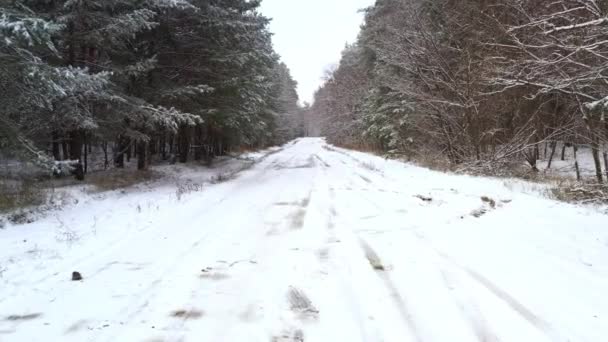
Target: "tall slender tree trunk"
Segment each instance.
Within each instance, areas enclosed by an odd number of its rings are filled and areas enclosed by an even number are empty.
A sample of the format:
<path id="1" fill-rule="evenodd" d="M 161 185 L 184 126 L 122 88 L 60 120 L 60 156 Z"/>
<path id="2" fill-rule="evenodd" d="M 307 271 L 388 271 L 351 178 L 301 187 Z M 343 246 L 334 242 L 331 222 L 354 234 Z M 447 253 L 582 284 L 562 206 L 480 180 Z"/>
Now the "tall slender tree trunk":
<path id="1" fill-rule="evenodd" d="M 203 155 L 203 144 L 202 129 L 201 125 L 197 125 L 195 128 L 195 133 L 194 131 L 195 139 L 195 146 L 196 144 L 194 155 L 194 160 L 199 161 L 202 159 Z"/>
<path id="2" fill-rule="evenodd" d="M 157 149 L 158 143 L 158 139 L 154 138 L 152 138 L 149 143 L 149 152 L 150 156 L 156 155 L 158 152 L 158 147 Z"/>
<path id="3" fill-rule="evenodd" d="M 604 166 L 604 170 L 606 174 L 606 178 L 608 181 L 608 152 L 603 152 Z"/>
<path id="4" fill-rule="evenodd" d="M 160 145 L 160 149 L 161 157 L 163 161 L 167 160 L 166 138 L 166 134 L 164 132 L 161 136 L 159 144 Z"/>
<path id="5" fill-rule="evenodd" d="M 88 163 L 89 147 L 89 143 L 87 133 L 85 133 L 83 134 L 84 152 L 84 172 L 85 174 L 88 173 Z"/>
<path id="6" fill-rule="evenodd" d="M 63 139 L 61 144 L 62 150 L 62 160 L 67 160 L 69 157 L 69 148 L 66 140 L 64 135 L 64 139 Z"/>
<path id="7" fill-rule="evenodd" d="M 132 155 L 132 151 L 133 143 L 131 139 L 126 139 L 125 141 L 126 145 L 125 146 L 126 152 L 126 156 L 127 162 L 130 162 Z"/>
<path id="8" fill-rule="evenodd" d="M 84 180 L 85 174 L 83 164 L 82 154 L 84 145 L 84 135 L 83 131 L 79 130 L 75 130 L 70 133 L 70 160 L 77 161 L 74 172 L 76 179 L 80 180 Z"/>
<path id="9" fill-rule="evenodd" d="M 549 157 L 547 168 L 547 170 L 551 168 L 553 159 L 555 155 L 557 145 L 557 141 L 555 141 L 551 143 L 551 153 Z"/>
<path id="10" fill-rule="evenodd" d="M 70 133 L 70 160 L 78 161 L 82 161 L 83 138 L 83 134 L 82 131 L 76 130 L 75 130 Z"/>
<path id="11" fill-rule="evenodd" d="M 59 141 L 59 134 L 57 131 L 53 131 L 51 136 L 52 140 L 52 152 L 54 159 L 54 160 L 58 161 L 61 160 L 61 155 Z"/>
<path id="12" fill-rule="evenodd" d="M 581 176 L 580 169 L 578 161 L 578 156 L 577 154 L 578 148 L 576 144 L 573 144 L 573 151 L 575 163 L 575 169 L 576 173 L 577 181 L 581 182 Z"/>
<path id="13" fill-rule="evenodd" d="M 603 160 L 604 158 L 604 166 L 606 175 L 607 183 L 608 181 L 608 151 L 606 150 L 608 147 L 608 121 L 606 118 L 606 110 L 602 109 L 601 119 L 601 123 L 604 129 L 605 140 L 603 146 L 604 144 Z"/>
<path id="14" fill-rule="evenodd" d="M 124 168 L 125 164 L 125 153 L 127 149 L 126 139 L 122 137 L 118 137 L 118 138 L 115 144 L 114 164 L 116 168 Z"/>
<path id="15" fill-rule="evenodd" d="M 583 114 L 583 118 L 588 135 L 589 139 L 591 143 L 592 154 L 594 162 L 596 174 L 597 179 L 600 184 L 603 183 L 603 176 L 601 163 L 599 149 L 599 144 L 598 139 L 594 133 L 593 129 L 591 125 L 589 116 L 585 113 L 581 113 Z"/>
<path id="16" fill-rule="evenodd" d="M 566 149 L 568 144 L 565 142 L 563 142 L 562 150 L 561 155 L 561 160 L 564 161 L 565 161 L 565 155 Z"/>
<path id="17" fill-rule="evenodd" d="M 139 141 L 136 143 L 137 147 L 137 166 L 138 170 L 144 170 L 146 169 L 148 164 L 147 160 L 148 154 L 148 143 L 144 141 Z"/>
<path id="18" fill-rule="evenodd" d="M 179 154 L 179 160 L 181 163 L 185 163 L 188 161 L 188 157 L 190 148 L 190 129 L 188 126 L 182 125 L 179 130 L 178 136 Z"/>
<path id="19" fill-rule="evenodd" d="M 104 153 L 104 170 L 107 170 L 108 166 L 109 168 L 108 151 L 108 143 L 107 141 L 103 141 L 102 145 L 102 149 Z"/>
<path id="20" fill-rule="evenodd" d="M 592 152 L 596 173 L 596 177 L 599 184 L 603 183 L 603 174 L 600 156 L 599 146 L 596 140 L 592 144 Z"/>

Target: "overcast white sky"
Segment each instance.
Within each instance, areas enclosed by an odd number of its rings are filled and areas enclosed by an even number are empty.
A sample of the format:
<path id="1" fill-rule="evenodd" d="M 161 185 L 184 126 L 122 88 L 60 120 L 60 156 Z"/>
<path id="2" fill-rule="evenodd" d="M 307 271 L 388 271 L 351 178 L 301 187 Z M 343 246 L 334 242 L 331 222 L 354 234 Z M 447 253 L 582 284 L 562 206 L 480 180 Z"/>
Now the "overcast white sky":
<path id="1" fill-rule="evenodd" d="M 270 26 L 271 31 L 275 34 L 273 40 L 276 50 L 290 69 L 294 78 L 298 83 L 298 90 L 301 101 L 311 102 L 314 92 L 322 83 L 321 78 L 328 67 L 339 62 L 341 52 L 347 42 L 354 42 L 356 38 L 363 20 L 363 15 L 358 10 L 372 5 L 375 0 L 263 0 L 261 10 L 264 15 L 273 19 Z"/>

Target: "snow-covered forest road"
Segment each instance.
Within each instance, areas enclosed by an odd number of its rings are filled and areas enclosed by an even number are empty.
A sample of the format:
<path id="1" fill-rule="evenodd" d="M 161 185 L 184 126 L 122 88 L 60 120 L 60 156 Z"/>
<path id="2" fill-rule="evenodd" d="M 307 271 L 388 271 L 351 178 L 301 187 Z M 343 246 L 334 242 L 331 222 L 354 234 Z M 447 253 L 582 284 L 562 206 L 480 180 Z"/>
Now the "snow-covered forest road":
<path id="1" fill-rule="evenodd" d="M 523 183 L 445 174 L 365 154 L 330 147 L 321 139 L 301 139 L 267 155 L 232 180 L 195 189 L 176 198 L 175 185 L 132 190 L 94 197 L 31 224 L 0 229 L 0 342 L 45 341 L 214 341 L 328 341 L 460 342 L 473 341 L 592 341 L 608 341 L 608 218 L 596 210 L 545 200 Z M 83 281 L 70 281 L 72 271 L 82 272 Z"/>

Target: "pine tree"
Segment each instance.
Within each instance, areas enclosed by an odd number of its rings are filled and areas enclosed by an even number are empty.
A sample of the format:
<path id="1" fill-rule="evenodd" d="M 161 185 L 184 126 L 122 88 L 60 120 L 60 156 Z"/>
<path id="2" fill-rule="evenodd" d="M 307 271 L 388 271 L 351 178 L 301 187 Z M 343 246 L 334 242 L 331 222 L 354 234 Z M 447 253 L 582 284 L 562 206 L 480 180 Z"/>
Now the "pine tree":
<path id="1" fill-rule="evenodd" d="M 72 0 L 38 1 L 24 0 L 1 5 L 0 84 L 9 96 L 2 99 L 2 146 L 21 145 L 52 164 L 46 156 L 47 149 L 55 160 L 72 160 L 87 163 L 86 145 L 102 145 L 107 157 L 107 145 L 113 144 L 115 166 L 123 167 L 134 151 L 137 155 L 139 168 L 146 168 L 153 154 L 160 153 L 165 160 L 173 152 L 185 163 L 193 151 L 195 159 L 210 159 L 238 146 L 263 146 L 284 141 L 295 135 L 297 124 L 293 123 L 297 106 L 296 84 L 272 47 L 271 35 L 267 29 L 269 20 L 258 13 L 259 1 L 237 0 L 113 0 L 104 1 Z"/>

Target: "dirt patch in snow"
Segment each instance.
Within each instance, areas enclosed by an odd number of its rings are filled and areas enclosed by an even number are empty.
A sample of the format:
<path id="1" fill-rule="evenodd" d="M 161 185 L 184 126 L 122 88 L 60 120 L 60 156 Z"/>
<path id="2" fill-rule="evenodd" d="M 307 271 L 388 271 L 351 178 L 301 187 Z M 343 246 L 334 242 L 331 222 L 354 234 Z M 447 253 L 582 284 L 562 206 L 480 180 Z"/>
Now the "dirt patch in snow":
<path id="1" fill-rule="evenodd" d="M 360 174 L 357 175 L 364 181 L 368 183 L 372 183 L 372 180 L 367 177 Z"/>
<path id="2" fill-rule="evenodd" d="M 275 170 L 294 169 L 308 169 L 315 168 L 316 164 L 314 156 L 309 156 L 311 157 L 307 158 L 305 162 L 300 164 L 290 165 L 287 163 L 279 163 L 273 167 Z"/>
<path id="3" fill-rule="evenodd" d="M 273 336 L 270 341 L 273 342 L 304 342 L 304 334 L 302 330 L 300 329 L 296 329 L 292 330 L 288 330 L 283 332 L 279 335 L 277 336 Z"/>
<path id="4" fill-rule="evenodd" d="M 418 195 L 413 196 L 415 197 L 421 200 L 421 201 L 429 203 L 433 201 L 433 198 L 428 196 Z"/>
<path id="5" fill-rule="evenodd" d="M 317 251 L 317 255 L 320 261 L 327 261 L 329 258 L 329 248 L 325 247 L 323 248 L 322 248 Z"/>
<path id="6" fill-rule="evenodd" d="M 297 211 L 290 215 L 291 224 L 291 228 L 295 230 L 301 229 L 303 227 L 306 214 L 306 210 L 304 209 L 298 209 Z"/>
<path id="7" fill-rule="evenodd" d="M 173 311 L 170 315 L 171 317 L 180 318 L 185 320 L 198 319 L 204 316 L 204 312 L 203 311 L 194 309 L 190 310 L 185 310 L 181 309 L 179 310 Z"/>
<path id="8" fill-rule="evenodd" d="M 224 280 L 230 278 L 230 276 L 224 273 L 214 272 L 212 273 L 204 273 L 199 276 L 202 280 L 203 279 L 218 281 Z"/>
<path id="9" fill-rule="evenodd" d="M 483 196 L 482 195 L 481 200 L 483 204 L 480 208 L 476 209 L 471 212 L 471 216 L 478 218 L 482 217 L 483 216 L 489 212 L 494 210 L 501 205 L 497 205 L 497 202 L 493 199 L 487 196 Z"/>
<path id="10" fill-rule="evenodd" d="M 366 258 L 369 262 L 372 267 L 375 271 L 385 271 L 386 269 L 377 253 L 365 242 L 361 240 L 361 245 L 365 253 Z"/>
<path id="11" fill-rule="evenodd" d="M 88 323 L 88 321 L 86 320 L 80 320 L 78 321 L 77 321 L 71 325 L 66 329 L 65 334 L 68 334 L 77 332 L 85 328 Z"/>
<path id="12" fill-rule="evenodd" d="M 298 208 L 294 212 L 289 215 L 290 225 L 292 229 L 297 230 L 301 229 L 304 225 L 305 218 L 307 213 L 307 209 L 310 203 L 311 193 L 309 193 L 307 197 L 298 202 L 292 204 Z"/>
<path id="13" fill-rule="evenodd" d="M 294 287 L 290 287 L 287 296 L 291 311 L 297 314 L 300 319 L 318 319 L 319 311 L 315 307 L 312 302 L 306 294 L 300 289 Z"/>
<path id="14" fill-rule="evenodd" d="M 31 313 L 33 314 L 17 315 L 10 315 L 5 318 L 5 321 L 24 321 L 33 320 L 38 318 L 42 316 L 42 313 Z"/>
<path id="15" fill-rule="evenodd" d="M 221 272 L 215 271 L 212 267 L 208 267 L 201 270 L 202 273 L 199 276 L 201 279 L 218 281 L 223 280 L 230 278 L 231 277 L 227 274 Z M 240 262 L 236 262 L 231 264 L 230 263 L 230 267 L 234 266 L 236 264 Z"/>

